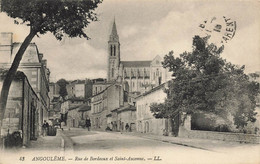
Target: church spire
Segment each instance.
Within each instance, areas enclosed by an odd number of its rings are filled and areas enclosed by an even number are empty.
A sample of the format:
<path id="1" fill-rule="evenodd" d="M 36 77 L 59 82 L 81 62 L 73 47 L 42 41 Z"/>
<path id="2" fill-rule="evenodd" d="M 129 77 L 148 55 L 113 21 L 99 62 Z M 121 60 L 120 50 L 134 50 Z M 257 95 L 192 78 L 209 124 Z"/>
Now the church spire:
<path id="1" fill-rule="evenodd" d="M 107 80 L 109 81 L 113 81 L 117 79 L 119 75 L 120 57 L 120 46 L 119 37 L 117 33 L 116 23 L 115 22 L 115 17 L 112 25 L 112 29 L 108 43 L 108 65 Z"/>
<path id="2" fill-rule="evenodd" d="M 116 24 L 115 19 L 114 17 L 114 20 L 111 33 L 110 36 L 110 41 L 118 41 L 119 39 L 117 32 Z"/>
<path id="3" fill-rule="evenodd" d="M 114 36 L 118 35 L 117 32 L 116 24 L 115 21 L 115 17 L 114 20 L 112 30 L 111 35 L 115 35 Z"/>

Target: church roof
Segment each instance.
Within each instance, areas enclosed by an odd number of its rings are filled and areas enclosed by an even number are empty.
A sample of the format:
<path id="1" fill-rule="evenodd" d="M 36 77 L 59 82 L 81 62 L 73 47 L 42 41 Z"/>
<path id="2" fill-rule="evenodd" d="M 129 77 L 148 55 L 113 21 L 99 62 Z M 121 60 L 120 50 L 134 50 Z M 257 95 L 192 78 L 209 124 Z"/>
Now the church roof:
<path id="1" fill-rule="evenodd" d="M 121 61 L 122 65 L 125 67 L 150 67 L 151 61 Z"/>
<path id="2" fill-rule="evenodd" d="M 114 21 L 111 34 L 113 36 L 117 36 L 118 34 L 117 35 L 117 30 L 115 20 Z"/>

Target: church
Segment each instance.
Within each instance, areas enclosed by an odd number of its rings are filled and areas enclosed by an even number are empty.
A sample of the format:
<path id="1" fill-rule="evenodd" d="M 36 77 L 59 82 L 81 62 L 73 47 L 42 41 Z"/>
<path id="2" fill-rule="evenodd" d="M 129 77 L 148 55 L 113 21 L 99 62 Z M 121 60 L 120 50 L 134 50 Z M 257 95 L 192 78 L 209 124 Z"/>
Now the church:
<path id="1" fill-rule="evenodd" d="M 108 128 L 112 129 L 116 131 L 124 130 L 125 125 L 128 124 L 133 131 L 136 126 L 136 115 L 135 98 L 139 95 L 144 93 L 166 82 L 171 79 L 171 74 L 167 70 L 162 67 L 162 58 L 157 55 L 152 60 L 144 61 L 121 61 L 120 45 L 119 38 L 117 31 L 115 20 L 114 20 L 111 33 L 108 40 L 108 56 L 107 79 L 104 81 L 97 81 L 93 84 L 91 102 L 91 120 L 93 129 L 100 129 L 104 130 Z"/>
<path id="2" fill-rule="evenodd" d="M 159 85 L 165 82 L 171 78 L 171 76 L 167 70 L 163 68 L 161 63 L 162 59 L 159 55 L 155 56 L 153 60 L 143 61 L 121 61 L 120 56 L 120 44 L 115 21 L 114 20 L 111 33 L 109 38 L 108 45 L 108 59 L 107 78 L 107 82 L 118 81 L 116 80 L 121 80 L 129 85 L 129 92 L 144 92 L 149 86 L 154 87 Z"/>

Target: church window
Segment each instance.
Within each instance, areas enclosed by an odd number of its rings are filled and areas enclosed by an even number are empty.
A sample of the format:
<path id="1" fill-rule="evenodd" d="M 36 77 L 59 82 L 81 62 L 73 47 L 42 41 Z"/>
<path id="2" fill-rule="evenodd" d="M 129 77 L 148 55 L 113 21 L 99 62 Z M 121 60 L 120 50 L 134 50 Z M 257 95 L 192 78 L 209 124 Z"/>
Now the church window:
<path id="1" fill-rule="evenodd" d="M 112 77 L 114 77 L 114 68 L 112 68 L 111 73 L 112 71 L 111 75 L 112 73 Z"/>
<path id="2" fill-rule="evenodd" d="M 116 56 L 116 46 L 114 46 L 114 56 Z"/>
<path id="3" fill-rule="evenodd" d="M 110 49 L 110 54 L 112 57 L 113 50 L 113 46 L 111 44 Z"/>
<path id="4" fill-rule="evenodd" d="M 157 68 L 156 72 L 156 76 L 159 76 L 159 69 Z"/>

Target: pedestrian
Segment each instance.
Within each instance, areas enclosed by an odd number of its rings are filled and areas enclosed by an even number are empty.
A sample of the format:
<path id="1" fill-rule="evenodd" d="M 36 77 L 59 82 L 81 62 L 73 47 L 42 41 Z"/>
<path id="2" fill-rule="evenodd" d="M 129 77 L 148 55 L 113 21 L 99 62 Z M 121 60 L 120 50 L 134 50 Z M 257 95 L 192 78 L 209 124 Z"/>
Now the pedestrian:
<path id="1" fill-rule="evenodd" d="M 129 127 L 128 123 L 127 122 L 125 127 L 126 131 L 127 132 L 129 128 Z"/>
<path id="2" fill-rule="evenodd" d="M 91 121 L 89 117 L 87 115 L 86 122 L 86 126 L 88 130 L 89 131 L 90 131 L 91 123 Z"/>
<path id="3" fill-rule="evenodd" d="M 43 136 L 47 136 L 47 132 L 49 127 L 48 121 L 47 123 L 45 119 L 44 122 L 42 126 L 43 128 Z"/>
<path id="4" fill-rule="evenodd" d="M 112 129 L 111 127 L 112 131 L 114 131 L 114 125 L 112 121 L 111 124 Z"/>

